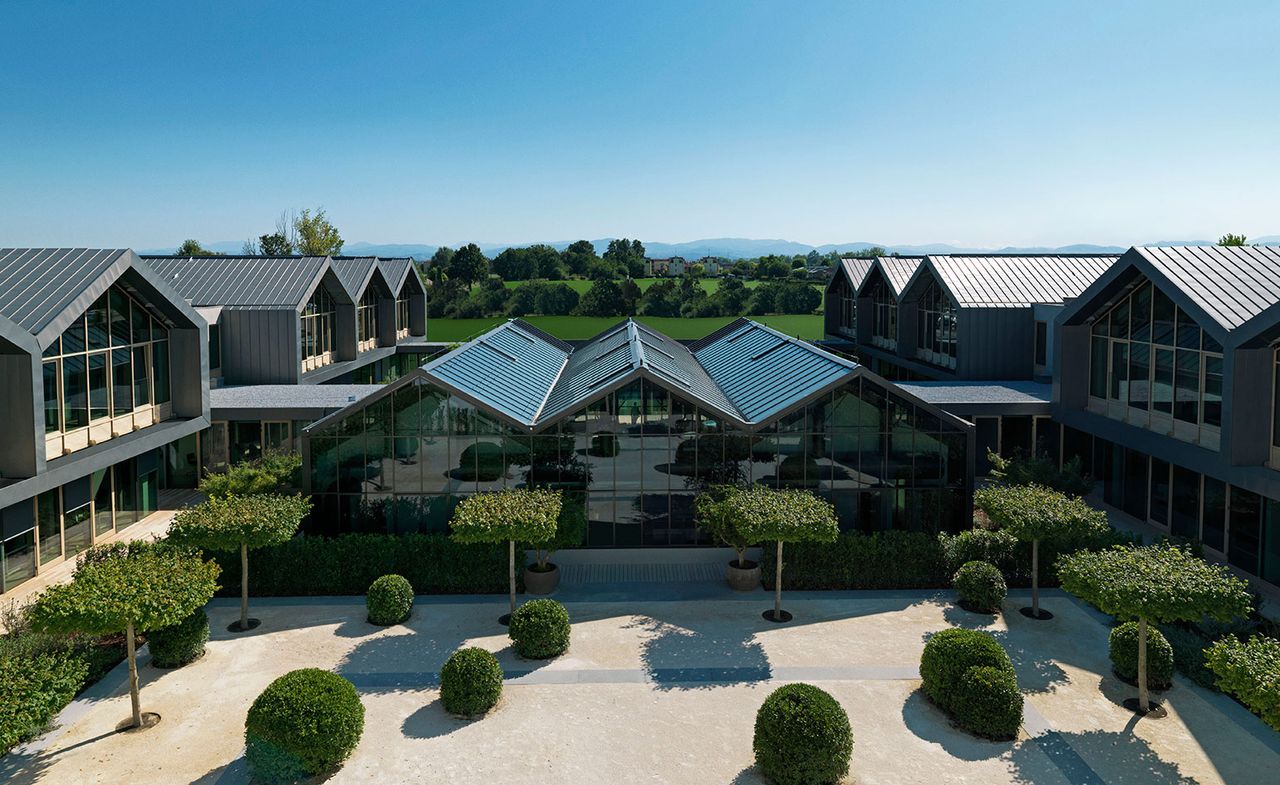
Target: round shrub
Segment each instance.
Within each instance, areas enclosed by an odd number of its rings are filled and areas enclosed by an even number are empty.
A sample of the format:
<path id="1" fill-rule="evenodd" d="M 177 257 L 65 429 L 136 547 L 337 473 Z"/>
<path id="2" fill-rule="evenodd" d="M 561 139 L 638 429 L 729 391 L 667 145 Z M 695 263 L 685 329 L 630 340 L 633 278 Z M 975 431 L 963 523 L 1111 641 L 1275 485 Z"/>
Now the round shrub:
<path id="1" fill-rule="evenodd" d="M 203 654 L 210 634 L 208 618 L 204 608 L 199 608 L 176 625 L 170 627 L 149 631 L 147 635 L 152 664 L 164 668 L 175 668 L 192 662 Z"/>
<path id="2" fill-rule="evenodd" d="M 509 635 L 516 651 L 520 656 L 531 659 L 544 659 L 560 655 L 568 649 L 570 641 L 570 624 L 568 612 L 559 602 L 551 599 L 537 599 L 521 605 L 511 617 L 509 625 Z"/>
<path id="3" fill-rule="evenodd" d="M 377 578 L 370 586 L 366 595 L 366 601 L 369 622 L 378 625 L 392 625 L 401 623 L 408 619 L 412 610 L 414 595 L 413 589 L 408 580 L 399 575 L 389 574 Z"/>
<path id="4" fill-rule="evenodd" d="M 799 683 L 782 686 L 771 693 L 758 711 L 754 730 L 753 747 L 756 765 L 762 774 L 779 785 L 820 785 L 840 780 L 849 770 L 853 742 L 851 729 L 847 713 L 832 696 L 815 686 Z"/>
<path id="5" fill-rule="evenodd" d="M 968 669 L 959 680 L 953 717 L 961 727 L 977 735 L 996 740 L 1009 740 L 1015 738 L 1023 717 L 1023 698 L 1018 688 L 1014 674 L 1010 671 L 990 666 L 976 666 Z"/>
<path id="6" fill-rule="evenodd" d="M 969 561 L 961 566 L 953 577 L 953 585 L 958 594 L 961 605 L 971 610 L 984 613 L 993 613 L 999 610 L 1006 595 L 1007 588 L 1003 575 L 994 565 L 984 561 Z"/>
<path id="7" fill-rule="evenodd" d="M 246 760 L 255 779 L 267 782 L 288 782 L 333 771 L 347 758 L 358 744 L 363 731 L 365 711 L 355 688 L 349 681 L 329 671 L 309 668 L 289 672 L 273 681 L 252 704 L 245 723 Z"/>
<path id="8" fill-rule="evenodd" d="M 939 535 L 939 541 L 942 546 L 948 572 L 955 572 L 964 564 L 971 561 L 984 561 L 993 564 L 1007 574 L 1011 574 L 1017 565 L 1019 542 L 1014 536 L 1004 531 L 977 528 L 964 531 L 957 535 Z"/>
<path id="9" fill-rule="evenodd" d="M 960 701 L 960 684 L 966 673 L 971 667 L 988 666 L 1013 674 L 1013 667 L 1008 655 L 992 635 L 980 631 L 954 628 L 950 628 L 937 633 L 928 640 L 924 648 L 920 668 L 923 692 L 937 705 L 949 714 L 954 714 Z"/>
<path id="10" fill-rule="evenodd" d="M 1109 637 L 1109 652 L 1114 671 L 1117 676 L 1128 683 L 1136 685 L 1138 668 L 1138 622 L 1126 622 L 1113 628 Z M 1147 686 L 1151 689 L 1163 690 L 1171 686 L 1174 667 L 1174 658 L 1172 646 L 1161 632 L 1153 625 L 1147 625 Z"/>
<path id="11" fill-rule="evenodd" d="M 467 647 L 454 652 L 441 670 L 440 698 L 445 710 L 453 714 L 468 717 L 475 717 L 483 714 L 493 707 L 501 696 L 503 676 L 503 671 L 495 656 L 487 650 L 477 647 Z"/>

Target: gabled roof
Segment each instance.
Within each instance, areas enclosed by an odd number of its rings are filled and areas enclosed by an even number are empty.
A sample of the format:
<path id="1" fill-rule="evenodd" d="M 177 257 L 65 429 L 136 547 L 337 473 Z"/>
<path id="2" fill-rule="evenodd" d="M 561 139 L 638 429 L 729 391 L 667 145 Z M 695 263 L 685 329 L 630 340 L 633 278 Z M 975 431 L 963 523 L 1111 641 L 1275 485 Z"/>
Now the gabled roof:
<path id="1" fill-rule="evenodd" d="M 123 256 L 132 253 L 126 249 L 71 249 L 36 248 L 32 249 L 0 249 L 0 315 L 33 335 L 39 332 L 86 290 Z"/>
<path id="2" fill-rule="evenodd" d="M 855 293 L 859 290 L 868 272 L 874 267 L 874 259 L 870 258 L 854 257 L 856 258 L 841 258 L 831 281 L 833 285 L 842 275 Z"/>
<path id="3" fill-rule="evenodd" d="M 394 296 L 396 290 L 387 279 L 377 257 L 330 257 L 331 266 L 353 302 L 358 302 L 364 295 L 369 285 L 378 279 L 385 287 L 388 296 Z"/>
<path id="4" fill-rule="evenodd" d="M 1216 323 L 1229 331 L 1242 326 L 1280 302 L 1280 248 L 1268 246 L 1180 246 L 1176 247 L 1145 247 L 1132 249 L 1179 290 Z"/>
<path id="5" fill-rule="evenodd" d="M 398 257 L 392 258 L 378 257 L 377 263 L 382 271 L 384 277 L 394 294 L 398 296 L 410 273 L 414 271 L 415 267 L 413 259 L 409 257 Z M 416 274 L 412 278 L 418 283 L 418 289 L 424 289 Z"/>
<path id="6" fill-rule="evenodd" d="M 912 282 L 927 270 L 931 272 L 958 307 L 1028 307 L 1034 303 L 1057 303 L 1078 296 L 1118 259 L 1119 255 L 984 255 L 956 254 L 928 256 L 912 278 Z"/>
<path id="7" fill-rule="evenodd" d="M 875 257 L 874 262 L 874 269 L 878 270 L 887 283 L 894 297 L 900 297 L 915 274 L 923 261 L 923 257 L 895 256 L 888 257 Z M 869 269 L 859 285 L 859 294 L 870 278 Z"/>
<path id="8" fill-rule="evenodd" d="M 330 266 L 329 257 L 317 256 L 268 257 L 256 256 L 223 256 L 201 257 L 146 256 L 144 260 L 164 278 L 184 298 L 196 306 L 238 307 L 242 306 L 296 308 L 304 304 Z"/>

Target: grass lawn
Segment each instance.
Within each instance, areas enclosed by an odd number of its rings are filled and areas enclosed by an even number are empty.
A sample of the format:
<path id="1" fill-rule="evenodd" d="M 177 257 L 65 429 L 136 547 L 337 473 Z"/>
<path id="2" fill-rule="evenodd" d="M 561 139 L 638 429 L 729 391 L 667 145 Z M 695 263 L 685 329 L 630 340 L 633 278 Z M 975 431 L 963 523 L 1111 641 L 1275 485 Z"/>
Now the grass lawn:
<path id="1" fill-rule="evenodd" d="M 590 338 L 621 321 L 623 317 L 541 316 L 529 316 L 524 320 L 549 333 L 564 340 L 582 340 Z M 640 316 L 636 319 L 673 338 L 680 339 L 698 339 L 733 321 L 735 317 L 712 317 L 688 319 Z M 428 339 L 432 341 L 458 342 L 471 338 L 504 321 L 504 316 L 469 319 L 428 319 Z M 749 317 L 789 335 L 805 339 L 816 339 L 822 337 L 822 315 L 778 315 Z"/>
<path id="2" fill-rule="evenodd" d="M 580 294 L 586 292 L 594 281 L 582 279 L 571 279 L 560 282 L 568 285 Z M 721 279 L 716 277 L 700 278 L 699 283 L 708 294 L 714 294 L 719 287 Z M 643 278 L 635 280 L 642 292 L 646 290 L 655 283 L 661 280 L 674 280 L 678 282 L 678 278 L 663 279 L 659 278 Z M 763 282 L 758 280 L 744 280 L 744 286 L 749 289 L 759 286 Z M 506 288 L 513 289 L 527 281 L 504 281 Z M 820 291 L 825 291 L 824 285 L 819 283 L 812 284 Z"/>

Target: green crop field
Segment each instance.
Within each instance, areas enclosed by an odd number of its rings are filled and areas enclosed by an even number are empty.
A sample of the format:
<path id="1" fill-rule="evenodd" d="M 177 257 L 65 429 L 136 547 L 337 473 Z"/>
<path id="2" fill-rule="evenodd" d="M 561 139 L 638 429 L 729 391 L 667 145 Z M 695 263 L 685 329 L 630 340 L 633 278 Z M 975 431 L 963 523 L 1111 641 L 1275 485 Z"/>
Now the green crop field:
<path id="1" fill-rule="evenodd" d="M 531 316 L 524 319 L 542 330 L 565 340 L 580 340 L 590 338 L 621 321 L 622 317 L 542 316 Z M 636 319 L 673 338 L 680 339 L 699 339 L 732 321 L 736 317 L 712 317 L 687 319 L 640 316 Z M 470 319 L 429 319 L 428 324 L 428 339 L 432 341 L 459 342 L 471 338 L 505 320 L 501 317 Z M 774 315 L 750 317 L 757 321 L 792 336 L 804 339 L 816 339 L 822 337 L 822 315 Z"/>

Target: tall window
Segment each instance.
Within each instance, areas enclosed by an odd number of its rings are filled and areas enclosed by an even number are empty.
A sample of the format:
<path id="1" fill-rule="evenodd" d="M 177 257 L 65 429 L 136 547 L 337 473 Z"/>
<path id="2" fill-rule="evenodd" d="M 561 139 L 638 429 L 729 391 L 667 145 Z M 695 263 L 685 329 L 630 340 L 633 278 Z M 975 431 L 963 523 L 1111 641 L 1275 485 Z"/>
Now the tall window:
<path id="1" fill-rule="evenodd" d="M 1035 327 L 1034 350 L 1034 363 L 1038 366 L 1045 366 L 1047 363 L 1047 323 L 1043 321 L 1035 321 Z"/>
<path id="2" fill-rule="evenodd" d="M 301 328 L 303 363 L 304 370 L 309 370 L 331 363 L 334 344 L 335 305 L 327 290 L 322 285 L 316 291 L 306 305 L 301 318 Z"/>
<path id="3" fill-rule="evenodd" d="M 220 370 L 221 366 L 221 350 L 220 329 L 218 324 L 210 324 L 208 332 L 208 341 L 209 367 L 211 371 Z"/>
<path id="4" fill-rule="evenodd" d="M 918 322 L 917 340 L 918 344 L 918 356 L 931 363 L 954 369 L 956 365 L 957 335 L 957 316 L 956 309 L 936 281 L 931 281 L 918 302 L 917 316 Z"/>
<path id="5" fill-rule="evenodd" d="M 1271 462 L 1273 467 L 1280 466 L 1280 348 L 1276 348 L 1274 355 L 1273 384 L 1272 449 L 1272 458 Z"/>
<path id="6" fill-rule="evenodd" d="M 1221 345 L 1168 297 L 1144 280 L 1131 293 L 1094 321 L 1091 332 L 1090 391 L 1091 396 L 1127 406 L 1131 410 L 1150 413 L 1190 425 L 1216 430 L 1221 426 L 1223 358 Z"/>
<path id="7" fill-rule="evenodd" d="M 410 308 L 410 297 L 407 284 L 401 291 L 395 302 L 396 333 L 397 339 L 404 338 L 408 336 L 410 332 L 411 321 Z"/>
<path id="8" fill-rule="evenodd" d="M 73 432 L 109 418 L 123 416 L 170 400 L 168 330 L 165 324 L 151 316 L 145 307 L 119 287 L 113 287 L 101 297 L 43 353 L 42 377 L 45 403 L 45 433 Z"/>
<path id="9" fill-rule="evenodd" d="M 378 298 L 375 291 L 367 290 L 360 300 L 357 309 L 357 338 L 360 350 L 365 350 L 376 346 L 378 333 L 377 325 Z"/>
<path id="10" fill-rule="evenodd" d="M 884 280 L 880 279 L 873 284 L 871 295 L 873 302 L 874 315 L 873 324 L 873 342 L 888 346 L 896 346 L 897 336 L 897 300 Z"/>

